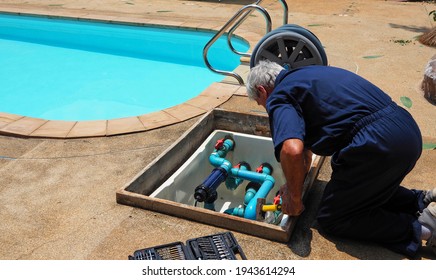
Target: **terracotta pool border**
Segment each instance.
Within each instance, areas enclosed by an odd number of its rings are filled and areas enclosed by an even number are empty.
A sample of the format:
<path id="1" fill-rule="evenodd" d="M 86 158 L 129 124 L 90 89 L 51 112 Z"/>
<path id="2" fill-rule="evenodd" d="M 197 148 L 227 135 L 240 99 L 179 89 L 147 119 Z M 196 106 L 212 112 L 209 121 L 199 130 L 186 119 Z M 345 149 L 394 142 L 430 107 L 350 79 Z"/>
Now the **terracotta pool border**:
<path id="1" fill-rule="evenodd" d="M 197 96 L 181 104 L 156 112 L 137 116 L 107 120 L 87 121 L 58 121 L 35 118 L 0 112 L 0 135 L 6 135 L 33 138 L 56 138 L 63 139 L 112 136 L 145 131 L 177 123 L 202 115 L 219 106 L 230 99 L 232 95 L 245 95 L 245 88 L 234 82 L 228 82 L 223 76 L 223 81 L 214 83 Z M 49 17 L 50 18 L 60 18 L 76 20 L 95 21 L 136 25 L 145 25 L 162 27 L 191 29 L 209 31 L 215 31 L 222 27 L 213 23 L 181 22 L 151 19 L 131 19 L 114 15 L 95 15 L 79 16 L 75 14 L 67 14 L 57 15 L 25 12 L 13 10 L 5 11 L 3 8 L 0 13 Z M 237 35 L 248 42 L 253 42 L 258 34 L 240 30 Z"/>

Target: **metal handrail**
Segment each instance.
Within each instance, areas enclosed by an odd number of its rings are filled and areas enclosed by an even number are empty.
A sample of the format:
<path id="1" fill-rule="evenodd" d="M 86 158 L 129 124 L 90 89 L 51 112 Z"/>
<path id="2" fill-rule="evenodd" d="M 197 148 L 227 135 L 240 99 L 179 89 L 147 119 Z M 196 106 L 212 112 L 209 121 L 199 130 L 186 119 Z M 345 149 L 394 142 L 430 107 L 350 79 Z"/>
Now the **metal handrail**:
<path id="1" fill-rule="evenodd" d="M 254 10 L 251 10 L 246 12 L 238 22 L 232 27 L 228 33 L 227 37 L 227 41 L 230 49 L 236 54 L 245 57 L 250 57 L 251 55 L 250 53 L 238 52 L 240 51 L 236 50 L 232 44 L 231 40 L 234 32 L 245 20 L 253 11 Z M 283 18 L 283 25 L 286 25 L 288 22 L 288 6 L 286 1 L 284 0 L 279 0 L 281 3 L 284 11 Z M 255 3 L 255 5 L 259 5 L 263 0 L 259 0 Z"/>
<path id="2" fill-rule="evenodd" d="M 228 28 L 231 25 L 248 10 L 252 11 L 257 10 L 262 13 L 266 21 L 266 33 L 271 32 L 272 25 L 271 18 L 268 13 L 264 8 L 259 6 L 256 4 L 251 4 L 245 6 L 238 11 L 221 29 L 218 33 L 214 35 L 206 45 L 203 50 L 203 58 L 207 67 L 212 71 L 216 73 L 234 77 L 236 79 L 237 79 L 240 85 L 244 85 L 244 82 L 240 75 L 232 71 L 228 71 L 218 70 L 212 67 L 208 60 L 207 55 L 209 49 L 214 42 L 218 40 L 218 38 L 222 36 Z M 257 1 L 260 2 L 261 0 Z M 248 16 L 248 14 L 245 15 Z"/>

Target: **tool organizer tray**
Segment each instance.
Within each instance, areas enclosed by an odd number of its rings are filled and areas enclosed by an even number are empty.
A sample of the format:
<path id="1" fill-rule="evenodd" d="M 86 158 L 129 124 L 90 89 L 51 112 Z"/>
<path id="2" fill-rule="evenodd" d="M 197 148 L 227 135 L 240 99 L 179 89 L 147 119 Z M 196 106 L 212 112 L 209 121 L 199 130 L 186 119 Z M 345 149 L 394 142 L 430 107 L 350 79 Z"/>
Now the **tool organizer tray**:
<path id="1" fill-rule="evenodd" d="M 181 242 L 176 242 L 154 247 L 147 248 L 135 251 L 133 256 L 129 256 L 129 260 L 181 260 L 192 259 L 192 257 L 188 251 L 186 246 Z"/>
<path id="2" fill-rule="evenodd" d="M 240 246 L 231 232 L 222 233 L 210 235 L 188 240 L 185 245 L 181 242 L 176 242 L 138 250 L 133 253 L 133 256 L 128 256 L 129 260 L 236 260 L 241 259 L 245 260 L 247 259 Z"/>

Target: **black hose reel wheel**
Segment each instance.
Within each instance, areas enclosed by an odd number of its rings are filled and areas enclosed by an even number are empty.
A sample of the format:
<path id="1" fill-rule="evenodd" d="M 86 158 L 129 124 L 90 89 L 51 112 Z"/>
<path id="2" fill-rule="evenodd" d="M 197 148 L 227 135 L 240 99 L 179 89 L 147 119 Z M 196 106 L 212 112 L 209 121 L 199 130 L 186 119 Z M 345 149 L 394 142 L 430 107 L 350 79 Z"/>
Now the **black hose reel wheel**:
<path id="1" fill-rule="evenodd" d="M 253 50 L 250 62 L 250 67 L 254 67 L 256 65 L 262 60 L 269 60 L 277 63 L 287 69 L 293 69 L 304 66 L 313 65 L 328 65 L 327 57 L 320 41 L 313 33 L 306 29 L 297 25 L 288 24 L 280 27 L 266 34 L 258 43 Z"/>

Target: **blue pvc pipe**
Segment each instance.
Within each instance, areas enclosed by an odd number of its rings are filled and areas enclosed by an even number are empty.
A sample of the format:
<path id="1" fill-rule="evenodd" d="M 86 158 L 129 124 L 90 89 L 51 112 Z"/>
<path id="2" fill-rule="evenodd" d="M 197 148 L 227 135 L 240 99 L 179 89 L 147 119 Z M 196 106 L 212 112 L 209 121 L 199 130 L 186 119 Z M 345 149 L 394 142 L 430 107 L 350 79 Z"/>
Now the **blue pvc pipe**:
<path id="1" fill-rule="evenodd" d="M 255 220 L 256 218 L 256 213 L 257 199 L 260 198 L 266 198 L 266 197 L 274 186 L 275 182 L 274 178 L 270 175 L 272 171 L 267 164 L 262 165 L 262 173 L 252 172 L 247 173 L 243 172 L 238 172 L 238 176 L 248 177 L 245 179 L 252 181 L 257 182 L 262 184 L 257 192 L 253 196 L 250 194 L 252 197 L 245 208 L 244 215 L 245 218 Z M 248 201 L 248 198 L 244 199 Z"/>
<path id="2" fill-rule="evenodd" d="M 262 171 L 263 173 L 259 173 L 251 171 L 241 170 L 236 168 L 232 168 L 230 175 L 236 177 L 242 178 L 253 182 L 262 183 L 257 193 L 254 189 L 248 189 L 244 198 L 244 203 L 246 206 L 242 211 L 241 208 L 237 208 L 229 209 L 228 213 L 239 216 L 249 219 L 254 220 L 256 219 L 256 213 L 257 199 L 260 198 L 266 198 L 266 197 L 274 186 L 275 182 L 274 177 L 270 176 L 271 170 L 267 166 L 263 166 Z"/>
<path id="3" fill-rule="evenodd" d="M 230 208 L 224 211 L 224 213 L 229 214 L 235 216 L 243 217 L 244 215 L 244 208 L 234 207 L 236 208 Z"/>
<path id="4" fill-rule="evenodd" d="M 249 203 L 253 198 L 256 195 L 257 191 L 257 190 L 253 188 L 248 188 L 246 191 L 246 193 L 244 197 L 244 206 L 247 206 Z"/>
<path id="5" fill-rule="evenodd" d="M 215 167 L 210 174 L 203 183 L 196 187 L 194 194 L 194 198 L 199 202 L 205 201 L 205 208 L 211 209 L 216 198 L 216 190 L 222 182 L 226 181 L 230 170 L 232 166 L 229 161 L 224 159 L 228 152 L 233 149 L 234 143 L 232 139 L 225 139 L 220 147 L 215 148 L 214 152 L 209 156 L 209 160 L 211 164 Z"/>
<path id="6" fill-rule="evenodd" d="M 262 173 L 258 173 L 253 171 L 239 170 L 241 169 L 232 168 L 230 171 L 230 175 L 232 176 L 241 178 L 247 180 L 259 183 L 262 183 L 266 180 L 274 180 L 274 178 L 268 174 Z"/>
<path id="7" fill-rule="evenodd" d="M 255 220 L 256 218 L 256 213 L 257 199 L 260 198 L 265 198 L 274 186 L 275 181 L 274 180 L 270 175 L 268 179 L 269 180 L 264 181 L 260 188 L 254 196 L 250 201 L 245 209 L 244 214 L 244 218 Z"/>
<path id="8" fill-rule="evenodd" d="M 236 208 L 228 209 L 224 212 L 226 213 L 254 220 L 256 219 L 256 207 L 258 198 L 266 198 L 266 197 L 274 186 L 275 182 L 274 178 L 270 175 L 273 171 L 266 165 L 262 165 L 262 173 L 255 172 L 247 170 L 245 166 L 241 165 L 239 168 L 233 167 L 229 161 L 225 159 L 226 156 L 229 151 L 233 150 L 234 146 L 234 141 L 231 139 L 225 139 L 221 147 L 215 149 L 213 153 L 209 157 L 209 161 L 214 167 L 223 169 L 231 177 L 236 178 L 228 183 L 227 188 L 231 189 L 235 189 L 243 180 L 247 180 L 261 184 L 260 188 L 257 192 L 251 189 L 248 190 L 244 199 L 245 208 Z M 203 185 L 203 187 L 216 189 L 218 186 L 214 184 L 222 180 L 224 176 L 216 174 L 216 176 L 210 176 Z"/>
<path id="9" fill-rule="evenodd" d="M 228 152 L 232 150 L 234 146 L 234 143 L 232 139 L 226 139 L 220 149 L 215 149 L 213 153 L 209 156 L 209 163 L 215 167 L 220 167 L 224 169 L 228 172 L 229 172 L 232 167 L 231 163 L 227 160 L 225 158 Z"/>
<path id="10" fill-rule="evenodd" d="M 235 190 L 237 187 L 243 183 L 244 179 L 239 177 L 229 176 L 228 176 L 225 183 L 228 190 Z M 237 165 L 240 167 L 233 167 L 232 170 L 235 169 L 249 171 L 249 167 L 250 168 L 248 164 L 244 162 L 242 162 Z"/>

